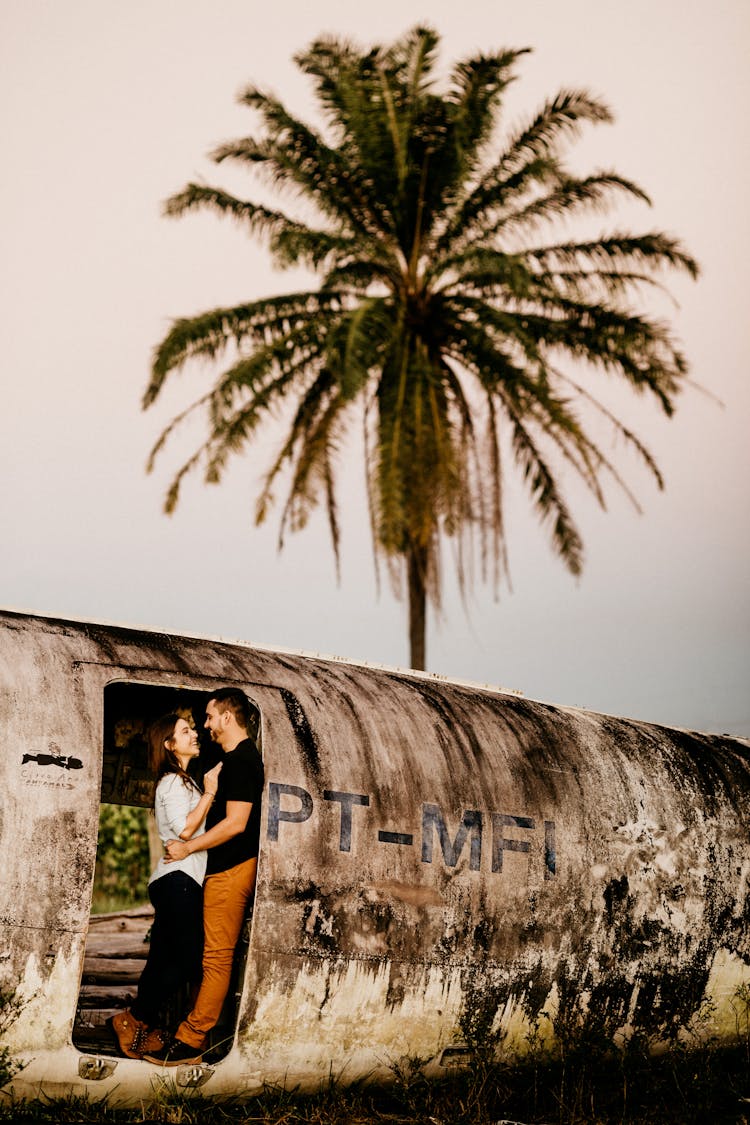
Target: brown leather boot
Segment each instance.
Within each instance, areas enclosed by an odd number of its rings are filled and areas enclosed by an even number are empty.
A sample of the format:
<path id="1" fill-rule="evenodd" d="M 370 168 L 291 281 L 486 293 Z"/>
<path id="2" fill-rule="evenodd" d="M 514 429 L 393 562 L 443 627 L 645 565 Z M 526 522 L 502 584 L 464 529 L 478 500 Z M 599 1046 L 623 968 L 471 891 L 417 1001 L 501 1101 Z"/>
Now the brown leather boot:
<path id="1" fill-rule="evenodd" d="M 163 1050 L 169 1041 L 169 1037 L 165 1031 L 159 1028 L 146 1028 L 139 1040 L 138 1047 L 142 1055 L 158 1051 Z"/>
<path id="2" fill-rule="evenodd" d="M 143 1045 L 148 1031 L 147 1025 L 133 1016 L 129 1009 L 115 1014 L 107 1022 L 117 1042 L 120 1051 L 125 1057 L 138 1059 L 142 1058 L 144 1051 Z"/>

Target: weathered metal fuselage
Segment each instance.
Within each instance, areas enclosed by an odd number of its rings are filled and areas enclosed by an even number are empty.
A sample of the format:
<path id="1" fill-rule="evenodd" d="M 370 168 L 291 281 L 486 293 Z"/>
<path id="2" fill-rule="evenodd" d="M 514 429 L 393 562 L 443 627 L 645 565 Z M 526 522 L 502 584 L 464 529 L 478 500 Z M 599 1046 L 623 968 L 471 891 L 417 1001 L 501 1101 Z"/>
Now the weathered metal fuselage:
<path id="1" fill-rule="evenodd" d="M 750 977 L 750 753 L 744 740 L 687 732 L 534 702 L 510 695 L 428 677 L 202 639 L 8 613 L 0 614 L 1 845 L 0 988 L 15 989 L 22 1004 L 3 1041 L 25 1066 L 12 1083 L 17 1096 L 87 1091 L 129 1102 L 149 1095 L 162 1072 L 144 1061 L 87 1057 L 73 1046 L 72 1033 L 88 926 L 102 785 L 103 693 L 111 683 L 182 686 L 204 692 L 226 684 L 240 685 L 260 708 L 266 776 L 258 883 L 249 952 L 233 1048 L 217 1066 L 170 1074 L 179 1084 L 201 1083 L 205 1095 L 257 1091 L 266 1083 L 313 1088 L 334 1074 L 346 1082 L 383 1074 L 406 1055 L 435 1066 L 479 1032 L 519 1047 L 533 1027 L 544 1033 L 593 1017 L 614 1038 L 638 1031 L 662 1039 L 700 1016 L 714 1035 L 735 1030 L 734 994 Z"/>

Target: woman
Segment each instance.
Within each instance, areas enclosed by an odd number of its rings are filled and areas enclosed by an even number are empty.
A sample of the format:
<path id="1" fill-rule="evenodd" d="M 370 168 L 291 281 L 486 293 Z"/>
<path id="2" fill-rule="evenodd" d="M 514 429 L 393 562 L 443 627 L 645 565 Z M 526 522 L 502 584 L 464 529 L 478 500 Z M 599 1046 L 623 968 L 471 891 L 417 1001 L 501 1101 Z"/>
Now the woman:
<path id="1" fill-rule="evenodd" d="M 203 937 L 202 886 L 206 868 L 206 851 L 201 851 L 176 861 L 160 860 L 149 880 L 149 896 L 155 911 L 147 961 L 138 985 L 137 998 L 130 1009 L 118 1013 L 108 1021 L 122 1054 L 131 1058 L 141 1058 L 144 1052 L 160 1049 L 165 1045 L 165 1034 L 159 1028 L 161 1011 L 180 987 L 200 980 Z M 188 763 L 199 754 L 198 735 L 185 719 L 174 713 L 155 721 L 148 730 L 149 763 L 156 780 L 154 806 L 157 827 L 162 842 L 177 838 L 188 840 L 204 831 L 205 818 L 216 793 L 221 762 L 205 774 L 203 792 L 187 771 Z"/>

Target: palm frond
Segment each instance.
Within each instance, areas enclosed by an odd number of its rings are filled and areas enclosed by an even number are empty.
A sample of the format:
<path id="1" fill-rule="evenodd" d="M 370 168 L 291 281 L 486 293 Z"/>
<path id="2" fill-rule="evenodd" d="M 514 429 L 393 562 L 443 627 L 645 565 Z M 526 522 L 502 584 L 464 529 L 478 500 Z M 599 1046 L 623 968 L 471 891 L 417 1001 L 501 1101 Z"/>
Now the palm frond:
<path id="1" fill-rule="evenodd" d="M 439 264 L 441 278 L 436 283 L 436 288 L 442 298 L 460 299 L 466 294 L 489 291 L 506 301 L 513 299 L 519 301 L 532 299 L 540 287 L 540 271 L 532 269 L 521 255 L 478 246 L 443 259 Z"/>
<path id="2" fill-rule="evenodd" d="M 323 230 L 310 229 L 299 224 L 274 231 L 270 248 L 276 264 L 283 266 L 307 265 L 314 270 L 325 268 L 329 263 L 351 255 L 358 243 L 351 237 L 333 234 Z"/>
<path id="3" fill-rule="evenodd" d="M 291 115 L 279 101 L 253 87 L 248 87 L 240 97 L 240 102 L 259 110 L 271 135 L 262 144 L 251 147 L 225 145 L 215 151 L 214 158 L 218 162 L 231 158 L 250 159 L 255 163 L 263 163 L 273 175 L 276 182 L 297 187 L 331 219 L 347 223 L 350 230 L 364 229 L 376 237 L 391 237 L 394 232 L 393 220 L 385 203 L 357 162 L 351 160 L 344 147 L 331 147 L 312 129 Z"/>
<path id="4" fill-rule="evenodd" d="M 503 496 L 504 492 L 504 477 L 498 432 L 498 417 L 493 395 L 489 394 L 486 399 L 488 412 L 486 443 L 489 465 L 488 475 L 490 484 L 491 508 L 492 559 L 494 568 L 493 584 L 496 589 L 503 577 L 511 585 L 505 533 Z"/>
<path id="5" fill-rule="evenodd" d="M 698 263 L 685 249 L 680 241 L 660 232 L 656 232 L 635 236 L 617 232 L 605 238 L 590 241 L 561 243 L 525 250 L 525 256 L 547 267 L 559 265 L 577 267 L 587 262 L 605 268 L 630 268 L 634 262 L 636 266 L 657 269 L 668 267 L 685 271 L 694 280 L 698 278 L 700 271 Z"/>
<path id="6" fill-rule="evenodd" d="M 331 460 L 338 436 L 337 427 L 341 420 L 343 405 L 338 393 L 334 391 L 305 433 L 299 447 L 292 481 L 280 523 L 279 547 L 283 546 L 284 533 L 288 524 L 293 532 L 301 530 L 306 524 L 310 514 L 316 505 L 320 488 L 325 492 L 334 553 L 338 562 L 340 539 L 332 481 L 332 471 Z"/>
<path id="7" fill-rule="evenodd" d="M 306 323 L 312 319 L 337 314 L 341 307 L 342 295 L 331 287 L 325 292 L 318 291 L 289 294 L 282 297 L 261 299 L 245 305 L 218 308 L 192 318 L 181 318 L 173 322 L 169 332 L 155 350 L 152 361 L 151 379 L 142 400 L 143 409 L 147 408 L 155 401 L 169 373 L 182 367 L 189 361 L 197 358 L 216 359 L 232 344 L 238 345 L 247 342 L 264 344 L 268 337 L 289 331 L 290 325 Z"/>
<path id="8" fill-rule="evenodd" d="M 624 377 L 637 392 L 651 390 L 668 416 L 674 412 L 674 399 L 678 392 L 687 366 L 684 354 L 677 346 L 667 326 L 642 316 L 628 314 L 604 305 L 586 305 L 557 298 L 553 305 L 559 317 L 539 317 L 528 315 L 524 318 L 527 331 L 538 334 L 540 340 L 549 347 L 564 351 L 572 356 Z"/>
<path id="9" fill-rule="evenodd" d="M 531 497 L 543 523 L 550 525 L 551 538 L 554 549 L 572 574 L 579 576 L 583 566 L 583 543 L 579 532 L 555 482 L 554 476 L 523 422 L 504 392 L 500 389 L 499 396 L 503 401 L 505 411 L 511 422 L 513 447 L 516 459 L 528 486 Z"/>
<path id="10" fill-rule="evenodd" d="M 287 436 L 277 456 L 265 476 L 263 486 L 257 501 L 255 519 L 257 525 L 264 521 L 273 502 L 273 494 L 272 490 L 277 478 L 288 462 L 293 458 L 295 449 L 311 426 L 323 403 L 327 400 L 333 389 L 334 383 L 330 369 L 323 365 L 299 402 L 297 409 Z"/>
<path id="11" fill-rule="evenodd" d="M 452 257 L 461 254 L 465 249 L 482 243 L 499 210 L 523 199 L 542 186 L 559 184 L 563 174 L 559 160 L 551 157 L 536 157 L 517 169 L 504 176 L 494 177 L 487 175 L 468 197 L 446 212 L 436 227 L 431 245 L 431 252 L 438 265 L 444 255 Z M 437 273 L 437 267 L 433 266 L 433 273 Z"/>
<path id="12" fill-rule="evenodd" d="M 461 351 L 454 353 L 454 357 L 475 371 L 488 397 L 501 396 L 504 403 L 512 403 L 517 416 L 553 441 L 562 456 L 571 464 L 601 505 L 605 501 L 598 483 L 597 473 L 605 459 L 585 434 L 569 406 L 553 392 L 545 364 L 538 362 L 535 376 L 523 365 L 510 365 L 506 357 L 484 326 L 463 322 L 462 327 L 463 337 Z"/>
<path id="13" fill-rule="evenodd" d="M 317 503 L 319 491 L 323 490 L 338 575 L 340 559 L 340 534 L 334 484 L 333 457 L 342 433 L 344 403 L 327 367 L 323 367 L 301 400 L 288 437 L 266 477 L 256 508 L 256 524 L 263 522 L 273 501 L 272 487 L 285 464 L 295 461 L 293 475 L 280 521 L 279 548 L 283 547 L 286 528 L 297 531 L 303 528 Z"/>
<path id="14" fill-rule="evenodd" d="M 149 454 L 146 465 L 146 472 L 151 473 L 154 468 L 156 459 L 173 433 L 188 417 L 207 403 L 213 396 L 213 390 L 201 397 L 175 416 L 164 429 L 155 442 Z"/>
<path id="15" fill-rule="evenodd" d="M 381 367 L 391 344 L 394 330 L 393 314 L 388 302 L 383 298 L 362 299 L 357 307 L 340 318 L 336 327 L 331 333 L 327 354 L 328 364 L 336 376 L 344 403 L 351 401 L 359 395 L 368 384 L 373 370 Z"/>
<path id="16" fill-rule="evenodd" d="M 325 274 L 321 281 L 321 292 L 331 289 L 345 297 L 366 295 L 372 287 L 388 288 L 391 292 L 397 292 L 403 283 L 401 270 L 381 263 L 373 257 L 369 258 L 358 258 L 337 263 Z"/>
<path id="17" fill-rule="evenodd" d="M 163 509 L 165 514 L 169 515 L 173 514 L 178 504 L 182 483 L 186 475 L 195 469 L 205 452 L 205 448 L 203 445 L 182 465 L 174 477 L 168 489 L 165 497 Z"/>
<path id="18" fill-rule="evenodd" d="M 435 247 L 436 254 L 450 251 L 456 238 L 470 237 L 477 221 L 503 197 L 518 191 L 519 184 L 549 179 L 559 166 L 558 151 L 562 140 L 576 135 L 584 123 L 611 122 L 611 112 L 603 102 L 584 91 L 563 90 L 552 100 L 546 103 L 530 123 L 513 136 L 498 160 L 482 175 L 477 183 L 467 185 L 468 189 L 445 223 Z"/>
<path id="19" fill-rule="evenodd" d="M 453 128 L 453 142 L 465 158 L 469 157 L 469 163 L 462 163 L 462 171 L 467 175 L 472 169 L 472 162 L 483 146 L 490 138 L 494 129 L 498 105 L 501 95 L 515 78 L 513 67 L 522 56 L 529 53 L 530 48 L 504 50 L 491 55 L 482 55 L 456 64 L 451 75 L 451 84 L 447 97 L 452 106 L 450 118 Z"/>
<path id="20" fill-rule="evenodd" d="M 237 372 L 243 365 L 230 369 L 211 394 L 203 397 L 210 409 L 210 435 L 180 471 L 171 488 L 169 512 L 173 511 L 177 504 L 181 481 L 187 471 L 191 471 L 203 462 L 203 478 L 206 484 L 215 484 L 220 482 L 229 457 L 240 453 L 277 401 L 287 395 L 301 376 L 310 376 L 316 356 L 306 356 L 277 373 L 274 377 L 249 392 L 240 406 L 232 405 L 227 389 L 236 387 Z M 155 447 L 152 457 L 159 451 Z"/>
<path id="21" fill-rule="evenodd" d="M 483 236 L 490 239 L 501 233 L 506 235 L 509 230 L 520 228 L 532 231 L 541 223 L 558 218 L 567 218 L 583 207 L 596 211 L 608 210 L 610 203 L 610 196 L 617 191 L 650 204 L 649 196 L 634 182 L 611 172 L 601 172 L 581 179 L 566 177 L 552 191 L 521 208 L 501 215 L 484 229 Z"/>
<path id="22" fill-rule="evenodd" d="M 654 477 L 659 490 L 663 490 L 665 482 L 660 470 L 651 453 L 632 430 L 627 427 L 607 408 L 578 382 L 562 372 L 555 371 L 556 377 L 570 386 L 583 398 L 605 417 L 612 426 L 616 434 L 622 437 L 628 445 L 633 447 Z"/>
<path id="23" fill-rule="evenodd" d="M 613 117 L 612 112 L 603 100 L 583 90 L 561 90 L 555 97 L 545 103 L 530 122 L 519 130 L 510 140 L 502 156 L 490 175 L 499 178 L 530 160 L 542 156 L 548 156 L 552 150 L 556 150 L 562 140 L 576 137 L 584 124 L 612 123 Z"/>
<path id="24" fill-rule="evenodd" d="M 566 269 L 534 271 L 534 282 L 547 292 L 551 291 L 560 296 L 587 303 L 595 303 L 606 302 L 613 298 L 619 298 L 641 287 L 655 288 L 672 300 L 671 296 L 663 283 L 643 272 L 609 269 Z"/>
<path id="25" fill-rule="evenodd" d="M 426 25 L 417 25 L 394 43 L 385 48 L 381 47 L 378 51 L 378 62 L 380 69 L 388 73 L 395 78 L 407 89 L 410 100 L 419 100 L 429 92 L 432 84 L 432 74 L 437 58 L 437 52 L 440 40 L 439 36 L 434 29 Z"/>
<path id="26" fill-rule="evenodd" d="M 212 210 L 221 216 L 230 216 L 248 228 L 251 233 L 273 234 L 286 229 L 306 229 L 300 224 L 296 223 L 284 214 L 236 197 L 225 191 L 208 185 L 189 183 L 182 191 L 170 197 L 164 204 L 164 214 L 169 217 L 179 217 L 190 211 L 205 208 Z"/>

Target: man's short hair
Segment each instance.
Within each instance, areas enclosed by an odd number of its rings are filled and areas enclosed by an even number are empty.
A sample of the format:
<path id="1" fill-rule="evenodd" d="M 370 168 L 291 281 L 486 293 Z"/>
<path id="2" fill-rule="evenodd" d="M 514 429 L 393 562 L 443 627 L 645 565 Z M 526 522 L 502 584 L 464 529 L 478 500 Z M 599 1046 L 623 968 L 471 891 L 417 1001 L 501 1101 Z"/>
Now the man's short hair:
<path id="1" fill-rule="evenodd" d="M 252 737 L 257 739 L 259 714 L 257 709 L 248 699 L 243 691 L 237 688 L 225 687 L 212 692 L 207 702 L 214 701 L 221 711 L 229 710 L 233 714 L 238 725 Z"/>

